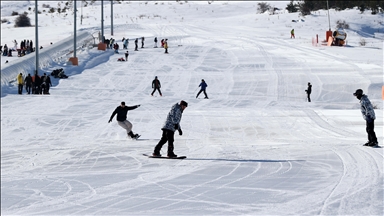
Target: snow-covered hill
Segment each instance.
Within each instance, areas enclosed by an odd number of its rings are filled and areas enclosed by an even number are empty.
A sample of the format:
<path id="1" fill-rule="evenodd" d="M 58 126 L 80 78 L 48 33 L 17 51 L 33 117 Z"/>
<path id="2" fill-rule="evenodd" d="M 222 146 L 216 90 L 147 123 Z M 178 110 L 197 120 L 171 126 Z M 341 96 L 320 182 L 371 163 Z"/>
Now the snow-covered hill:
<path id="1" fill-rule="evenodd" d="M 262 215 L 383 215 L 383 148 L 362 147 L 366 140 L 365 123 L 360 112 L 359 102 L 352 94 L 358 87 L 364 90 L 376 108 L 375 131 L 381 146 L 383 142 L 383 111 L 381 90 L 383 83 L 383 15 L 360 14 L 358 10 L 330 11 L 331 29 L 335 29 L 337 20 L 345 20 L 349 25 L 346 47 L 313 46 L 312 41 L 318 34 L 320 42 L 325 39 L 325 32 L 329 29 L 327 11 L 319 11 L 305 17 L 282 10 L 274 15 L 256 13 L 258 2 L 204 1 L 196 2 L 129 1 L 114 5 L 114 36 L 110 35 L 110 2 L 105 3 L 105 38 L 115 38 L 122 48 L 121 38 L 145 37 L 145 47 L 135 53 L 133 40 L 129 44 L 129 62 L 117 62 L 126 50 L 115 55 L 111 50 L 83 49 L 78 52 L 79 66 L 71 66 L 61 61 L 40 69 L 42 73 L 49 73 L 54 69 L 63 68 L 69 79 L 54 79 L 49 95 L 18 95 L 16 85 L 5 86 L 7 92 L 1 99 L 1 215 Z M 181 124 L 183 136 L 175 135 L 175 154 L 188 156 L 186 160 L 163 160 L 144 158 L 143 153 L 152 153 L 161 136 L 161 128 L 171 106 L 183 99 L 190 104 L 183 114 Z M 39 15 L 40 45 L 49 46 L 73 34 L 73 18 L 69 11 L 67 16 L 43 13 Z M 34 7 L 34 1 L 3 2 L 1 6 L 2 19 L 8 19 L 10 23 L 2 23 L 1 43 L 12 44 L 12 40 L 34 39 L 34 28 L 14 28 L 12 11 L 22 12 Z M 142 104 L 139 108 L 128 112 L 128 119 L 133 125 L 133 131 L 142 135 L 138 141 L 128 139 L 125 132 L 115 121 L 108 123 L 111 113 L 124 100 L 128 106 Z M 100 2 L 82 8 L 84 19 L 78 29 L 96 32 L 100 30 Z M 154 48 L 153 37 L 169 39 L 169 55 L 164 54 L 163 48 Z M 163 96 L 151 96 L 151 83 L 156 75 L 161 81 Z M 196 98 L 201 78 L 207 82 L 209 99 Z M 305 91 L 308 81 L 313 84 L 312 103 L 307 103 Z M 272 6 L 283 9 L 288 2 L 268 2 Z M 13 61 L 16 57 L 2 57 L 2 68 L 6 60 Z M 289 38 L 291 28 L 295 29 L 296 39 Z M 39 5 L 53 3 L 39 0 Z M 359 45 L 363 39 L 367 42 L 365 46 Z M 28 14 L 33 24 L 35 16 Z M 166 156 L 166 145 L 161 153 Z"/>

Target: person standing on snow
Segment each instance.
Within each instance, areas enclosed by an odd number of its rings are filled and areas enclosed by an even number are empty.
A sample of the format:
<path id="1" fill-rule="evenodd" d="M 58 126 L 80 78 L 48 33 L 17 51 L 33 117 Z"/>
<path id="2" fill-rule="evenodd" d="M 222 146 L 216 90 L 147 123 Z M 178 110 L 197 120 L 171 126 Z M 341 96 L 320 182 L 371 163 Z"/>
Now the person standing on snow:
<path id="1" fill-rule="evenodd" d="M 294 29 L 292 29 L 291 32 L 291 38 L 295 38 L 294 31 Z"/>
<path id="2" fill-rule="evenodd" d="M 155 78 L 152 83 L 152 88 L 154 89 L 152 93 L 151 94 L 152 97 L 153 95 L 154 94 L 157 89 L 159 93 L 161 97 L 162 95 L 162 94 L 160 90 L 161 86 L 160 82 L 157 77 L 156 75 Z"/>
<path id="3" fill-rule="evenodd" d="M 157 43 L 158 41 L 156 36 L 154 39 L 154 44 L 155 42 L 154 48 L 158 48 Z"/>
<path id="4" fill-rule="evenodd" d="M 308 82 L 308 86 L 307 90 L 305 90 L 307 94 L 308 103 L 309 102 L 311 102 L 310 96 L 312 89 L 312 84 L 311 86 L 310 82 Z"/>
<path id="5" fill-rule="evenodd" d="M 141 48 L 144 48 L 144 42 L 145 38 L 143 36 L 141 39 L 141 44 L 142 44 Z"/>
<path id="6" fill-rule="evenodd" d="M 167 156 L 170 157 L 177 157 L 177 156 L 174 152 L 174 134 L 177 129 L 178 131 L 180 136 L 182 135 L 182 131 L 180 125 L 180 123 L 184 109 L 188 106 L 188 103 L 182 100 L 179 105 L 178 103 L 177 103 L 173 105 L 169 113 L 168 113 L 166 121 L 162 129 L 162 135 L 161 139 L 155 147 L 152 155 L 157 157 L 161 156 L 160 151 L 163 145 L 167 142 L 168 142 L 168 147 Z"/>
<path id="7" fill-rule="evenodd" d="M 127 51 L 126 50 L 125 56 L 125 60 L 128 61 L 129 52 Z"/>
<path id="8" fill-rule="evenodd" d="M 164 45 L 165 53 L 168 54 L 168 44 L 167 40 L 169 39 L 165 39 L 164 41 Z"/>
<path id="9" fill-rule="evenodd" d="M 24 83 L 24 79 L 22 75 L 22 73 L 21 73 L 17 76 L 18 90 L 18 94 L 22 94 Z"/>
<path id="10" fill-rule="evenodd" d="M 364 120 L 366 120 L 366 131 L 368 135 L 368 142 L 363 145 L 365 146 L 377 146 L 378 144 L 377 138 L 375 133 L 374 131 L 374 127 L 375 113 L 372 105 L 370 101 L 366 95 L 364 94 L 362 89 L 357 89 L 355 93 L 352 94 L 357 97 L 360 101 L 361 108 L 361 112 L 363 116 Z"/>
<path id="11" fill-rule="evenodd" d="M 113 117 L 117 114 L 116 120 L 117 120 L 119 126 L 120 126 L 126 130 L 129 137 L 133 138 L 131 139 L 136 139 L 140 137 L 140 135 L 138 134 L 134 134 L 132 131 L 132 124 L 127 119 L 127 112 L 130 110 L 136 109 L 136 108 L 140 107 L 140 105 L 132 106 L 125 106 L 125 102 L 121 102 L 121 105 L 116 108 L 112 114 L 108 123 L 112 122 Z"/>
<path id="12" fill-rule="evenodd" d="M 136 38 L 134 42 L 135 42 L 135 50 L 133 51 L 138 51 L 138 38 Z"/>
<path id="13" fill-rule="evenodd" d="M 30 72 L 27 77 L 25 79 L 26 92 L 29 94 L 31 93 L 32 83 L 32 78 L 30 74 Z"/>
<path id="14" fill-rule="evenodd" d="M 205 81 L 203 78 L 199 86 L 200 88 L 201 86 L 201 88 L 196 97 L 197 99 L 199 95 L 201 92 L 204 92 L 205 98 L 203 99 L 208 99 L 208 97 L 206 93 L 206 87 L 208 86 Z"/>

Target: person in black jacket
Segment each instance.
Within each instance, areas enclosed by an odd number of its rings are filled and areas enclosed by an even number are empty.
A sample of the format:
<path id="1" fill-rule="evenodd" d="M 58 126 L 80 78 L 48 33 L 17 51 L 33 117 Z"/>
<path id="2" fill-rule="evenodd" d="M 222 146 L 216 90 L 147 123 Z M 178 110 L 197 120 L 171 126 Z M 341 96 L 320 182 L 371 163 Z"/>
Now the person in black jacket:
<path id="1" fill-rule="evenodd" d="M 125 106 L 125 102 L 121 102 L 121 105 L 116 108 L 112 114 L 108 123 L 112 122 L 113 117 L 117 114 L 117 115 L 116 119 L 119 125 L 120 126 L 126 130 L 129 137 L 133 138 L 131 139 L 136 139 L 140 137 L 140 135 L 138 134 L 134 134 L 132 131 L 132 125 L 127 119 L 127 114 L 128 110 L 132 110 L 137 108 L 141 106 L 140 105 L 132 106 Z"/>
<path id="2" fill-rule="evenodd" d="M 160 90 L 161 86 L 160 82 L 157 77 L 156 75 L 155 78 L 152 83 L 152 88 L 154 89 L 152 93 L 151 94 L 152 97 L 153 95 L 154 94 L 157 89 L 159 93 L 161 97 L 162 95 L 162 94 Z"/>
<path id="3" fill-rule="evenodd" d="M 25 79 L 25 84 L 27 93 L 29 94 L 31 93 L 32 83 L 32 78 L 30 74 L 30 72 L 27 77 Z"/>
<path id="4" fill-rule="evenodd" d="M 312 84 L 311 86 L 310 82 L 308 82 L 308 86 L 307 90 L 305 90 L 307 94 L 308 103 L 309 102 L 311 102 L 310 96 L 312 89 Z"/>

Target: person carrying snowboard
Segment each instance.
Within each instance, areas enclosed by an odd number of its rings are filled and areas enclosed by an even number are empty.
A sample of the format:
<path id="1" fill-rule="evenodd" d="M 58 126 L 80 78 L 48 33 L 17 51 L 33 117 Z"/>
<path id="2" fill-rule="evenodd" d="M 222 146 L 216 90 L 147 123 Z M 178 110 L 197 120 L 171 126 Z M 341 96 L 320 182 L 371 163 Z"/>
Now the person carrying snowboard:
<path id="1" fill-rule="evenodd" d="M 361 110 L 364 120 L 366 120 L 366 131 L 368 135 L 368 142 L 363 145 L 365 146 L 377 146 L 378 144 L 377 138 L 375 133 L 374 131 L 374 127 L 375 113 L 372 105 L 370 101 L 366 95 L 364 94 L 362 89 L 357 89 L 355 93 L 352 94 L 357 97 L 356 98 L 360 100 Z"/>
<path id="2" fill-rule="evenodd" d="M 307 90 L 305 90 L 307 94 L 308 103 L 309 102 L 311 102 L 310 96 L 312 89 L 312 84 L 311 86 L 310 82 L 308 82 L 308 86 Z"/>
<path id="3" fill-rule="evenodd" d="M 170 111 L 167 116 L 166 123 L 165 121 L 164 125 L 161 130 L 163 131 L 161 139 L 155 147 L 152 155 L 156 157 L 160 157 L 161 156 L 160 151 L 163 145 L 167 142 L 168 142 L 168 147 L 167 156 L 170 157 L 177 157 L 177 156 L 174 152 L 174 134 L 177 129 L 180 136 L 182 135 L 182 131 L 180 126 L 180 122 L 182 117 L 182 114 L 185 109 L 188 105 L 188 103 L 182 100 L 179 104 L 177 103 L 173 105 Z"/>
<path id="4" fill-rule="evenodd" d="M 202 91 L 203 93 L 204 91 L 205 98 L 203 99 L 208 99 L 208 97 L 206 93 L 206 87 L 208 86 L 205 81 L 203 78 L 199 86 L 200 88 L 201 86 L 201 88 L 196 97 L 197 99 L 198 97 Z"/>
<path id="5" fill-rule="evenodd" d="M 126 130 L 129 137 L 133 138 L 131 139 L 136 139 L 140 137 L 140 135 L 138 134 L 134 134 L 132 131 L 132 124 L 127 119 L 127 113 L 129 110 L 133 110 L 139 107 L 140 107 L 140 105 L 130 106 L 125 106 L 125 102 L 121 102 L 121 105 L 116 108 L 112 114 L 108 122 L 108 123 L 112 122 L 113 117 L 117 114 L 116 120 L 117 120 L 119 126 L 120 126 Z"/>
<path id="6" fill-rule="evenodd" d="M 152 93 L 151 94 L 152 97 L 153 95 L 154 94 L 157 89 L 159 93 L 161 97 L 162 95 L 162 94 L 160 90 L 161 86 L 160 82 L 157 77 L 156 75 L 155 78 L 152 83 L 152 88 L 154 89 Z"/>

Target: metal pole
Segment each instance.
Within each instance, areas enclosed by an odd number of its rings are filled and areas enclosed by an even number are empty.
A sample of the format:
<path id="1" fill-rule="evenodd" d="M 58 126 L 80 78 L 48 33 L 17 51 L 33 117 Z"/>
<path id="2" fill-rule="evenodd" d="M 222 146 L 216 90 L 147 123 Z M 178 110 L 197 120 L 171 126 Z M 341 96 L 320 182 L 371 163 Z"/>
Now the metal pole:
<path id="1" fill-rule="evenodd" d="M 102 43 L 105 43 L 104 38 L 104 26 L 103 22 L 104 20 L 103 5 L 103 0 L 101 0 L 101 33 Z"/>
<path id="2" fill-rule="evenodd" d="M 111 0 L 111 34 L 113 37 L 113 0 Z"/>
<path id="3" fill-rule="evenodd" d="M 39 51 L 38 28 L 38 5 L 37 1 L 39 0 L 35 0 L 35 65 L 35 75 L 38 75 L 39 65 Z M 33 47 L 30 48 L 33 49 Z"/>
<path id="4" fill-rule="evenodd" d="M 74 50 L 73 54 L 74 53 L 73 57 L 76 57 L 76 47 L 77 49 L 76 42 L 77 44 L 76 39 L 76 31 L 77 27 L 76 23 L 77 24 L 76 20 L 77 8 L 77 0 L 74 0 Z"/>
<path id="5" fill-rule="evenodd" d="M 327 5 L 328 15 L 329 27 L 329 31 L 331 31 L 330 22 L 330 16 L 329 11 L 328 0 L 327 1 Z"/>

